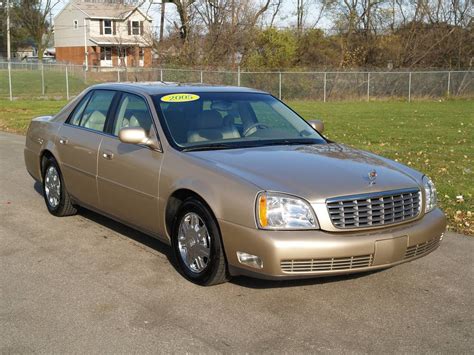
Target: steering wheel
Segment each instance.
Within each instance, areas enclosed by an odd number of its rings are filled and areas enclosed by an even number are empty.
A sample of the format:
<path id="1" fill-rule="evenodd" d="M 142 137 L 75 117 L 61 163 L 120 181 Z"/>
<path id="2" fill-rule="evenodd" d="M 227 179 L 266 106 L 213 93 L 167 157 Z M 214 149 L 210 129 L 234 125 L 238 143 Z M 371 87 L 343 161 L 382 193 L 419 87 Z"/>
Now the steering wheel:
<path id="1" fill-rule="evenodd" d="M 246 128 L 243 132 L 243 136 L 246 137 L 253 128 L 255 128 L 259 127 L 264 129 L 269 128 L 268 126 L 262 123 L 254 123 Z"/>

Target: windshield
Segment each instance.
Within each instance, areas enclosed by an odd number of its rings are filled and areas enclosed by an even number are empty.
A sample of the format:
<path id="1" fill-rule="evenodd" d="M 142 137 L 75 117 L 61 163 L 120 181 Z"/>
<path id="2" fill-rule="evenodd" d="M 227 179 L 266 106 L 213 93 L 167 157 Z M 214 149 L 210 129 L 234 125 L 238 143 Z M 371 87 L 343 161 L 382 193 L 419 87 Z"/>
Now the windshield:
<path id="1" fill-rule="evenodd" d="M 174 144 L 185 150 L 238 148 L 245 147 L 284 144 L 319 144 L 327 142 L 310 125 L 294 112 L 281 102 L 268 94 L 250 93 L 181 93 L 177 94 L 163 95 L 153 97 L 156 106 L 161 112 L 167 134 Z"/>

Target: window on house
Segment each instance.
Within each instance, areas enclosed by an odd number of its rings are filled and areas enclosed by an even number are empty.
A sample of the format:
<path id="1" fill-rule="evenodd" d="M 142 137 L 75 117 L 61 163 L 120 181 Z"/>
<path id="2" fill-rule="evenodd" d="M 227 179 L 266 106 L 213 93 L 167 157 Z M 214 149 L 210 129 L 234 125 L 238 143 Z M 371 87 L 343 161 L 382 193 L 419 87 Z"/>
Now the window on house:
<path id="1" fill-rule="evenodd" d="M 74 20 L 73 23 L 73 27 L 74 29 L 78 29 L 78 20 Z"/>
<path id="2" fill-rule="evenodd" d="M 104 34 L 109 35 L 113 34 L 112 33 L 112 21 L 110 20 L 104 20 L 103 22 L 103 26 Z"/>
<path id="3" fill-rule="evenodd" d="M 138 21 L 131 21 L 132 36 L 133 35 L 140 35 L 140 22 Z"/>

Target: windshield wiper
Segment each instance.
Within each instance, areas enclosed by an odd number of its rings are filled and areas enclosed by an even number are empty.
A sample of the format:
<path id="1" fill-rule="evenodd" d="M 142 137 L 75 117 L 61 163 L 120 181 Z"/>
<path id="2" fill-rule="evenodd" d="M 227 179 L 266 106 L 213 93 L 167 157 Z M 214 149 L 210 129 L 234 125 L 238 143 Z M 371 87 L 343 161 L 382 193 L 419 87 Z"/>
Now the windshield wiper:
<path id="1" fill-rule="evenodd" d="M 204 145 L 200 145 L 189 147 L 184 148 L 181 150 L 187 152 L 192 151 L 217 150 L 228 149 L 248 148 L 275 145 L 288 145 L 319 144 L 318 140 L 312 139 L 289 139 L 269 140 L 241 141 L 234 144 L 219 143 Z"/>
<path id="2" fill-rule="evenodd" d="M 293 145 L 312 144 L 318 144 L 318 141 L 314 139 L 284 139 L 282 140 L 278 140 L 272 141 L 262 142 L 263 144 L 261 145 Z"/>
<path id="3" fill-rule="evenodd" d="M 204 145 L 200 145 L 189 147 L 183 148 L 182 151 L 186 152 L 195 151 L 214 150 L 228 149 L 235 148 L 239 148 L 239 146 L 235 145 L 228 144 L 222 143 L 218 143 L 214 144 Z"/>

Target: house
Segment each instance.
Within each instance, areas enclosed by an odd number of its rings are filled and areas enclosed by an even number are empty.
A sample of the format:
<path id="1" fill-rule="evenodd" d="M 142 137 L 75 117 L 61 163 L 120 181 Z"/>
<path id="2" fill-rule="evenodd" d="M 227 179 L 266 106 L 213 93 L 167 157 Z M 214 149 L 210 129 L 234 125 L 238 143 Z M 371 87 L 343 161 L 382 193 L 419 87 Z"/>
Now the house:
<path id="1" fill-rule="evenodd" d="M 38 62 L 38 52 L 37 47 L 31 44 L 25 43 L 16 48 L 16 50 L 13 54 L 13 58 L 20 61 L 31 62 Z M 51 62 L 55 61 L 55 48 L 46 48 L 43 52 L 43 56 L 42 58 L 43 62 Z"/>
<path id="2" fill-rule="evenodd" d="M 18 59 L 20 60 L 24 60 L 30 57 L 34 57 L 35 55 L 37 58 L 37 48 L 34 46 L 30 44 L 26 44 L 21 46 L 17 47 L 16 51 L 13 55 L 13 57 Z"/>
<path id="3" fill-rule="evenodd" d="M 111 0 L 72 0 L 54 17 L 54 40 L 56 52 L 56 60 L 60 62 L 83 65 L 87 68 L 91 66 L 104 67 L 120 66 L 125 67 L 150 67 L 152 62 L 151 43 L 152 20 L 136 6 L 123 4 L 123 1 Z"/>

